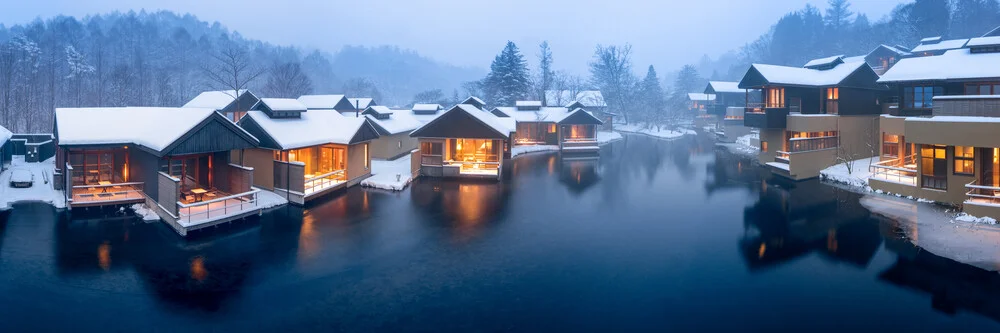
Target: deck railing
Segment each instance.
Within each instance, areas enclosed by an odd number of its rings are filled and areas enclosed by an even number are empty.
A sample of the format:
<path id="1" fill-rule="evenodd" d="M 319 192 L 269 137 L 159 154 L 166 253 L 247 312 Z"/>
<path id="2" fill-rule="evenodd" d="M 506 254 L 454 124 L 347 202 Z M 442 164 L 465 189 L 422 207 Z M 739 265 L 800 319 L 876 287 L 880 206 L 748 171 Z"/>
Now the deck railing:
<path id="1" fill-rule="evenodd" d="M 803 138 L 793 138 L 789 139 L 789 152 L 802 152 L 838 148 L 839 138 L 836 136 L 829 136 L 827 137 Z"/>
<path id="2" fill-rule="evenodd" d="M 468 161 L 464 162 L 459 161 L 449 162 L 449 165 L 460 166 L 459 173 L 462 174 L 467 174 L 472 175 L 485 174 L 496 175 L 501 165 L 501 162 L 478 162 Z"/>
<path id="3" fill-rule="evenodd" d="M 965 185 L 968 190 L 966 194 L 969 202 L 1000 205 L 1000 187 L 981 185 L 975 184 L 979 181 L 977 180 Z"/>
<path id="4" fill-rule="evenodd" d="M 876 179 L 884 180 L 914 186 L 916 186 L 917 172 L 915 168 L 915 155 L 911 155 L 904 158 L 899 158 L 876 163 L 869 166 L 870 177 Z"/>
<path id="5" fill-rule="evenodd" d="M 305 179 L 304 186 L 304 190 L 307 195 L 337 184 L 342 183 L 346 180 L 345 174 L 345 170 L 337 170 L 335 171 Z"/>
<path id="6" fill-rule="evenodd" d="M 178 201 L 177 204 L 180 217 L 178 221 L 186 223 L 209 221 L 213 218 L 220 218 L 258 207 L 258 196 L 259 190 L 255 189 L 247 192 L 195 203 L 187 204 Z"/>
<path id="7" fill-rule="evenodd" d="M 776 151 L 776 157 L 775 155 L 776 160 L 779 160 L 787 164 L 790 160 L 790 156 L 789 152 L 783 151 Z"/>
<path id="8" fill-rule="evenodd" d="M 443 163 L 443 156 L 439 155 L 421 155 L 421 165 L 437 166 L 441 166 Z"/>
<path id="9" fill-rule="evenodd" d="M 127 182 L 125 183 L 118 183 L 99 185 L 82 185 L 72 186 L 72 202 L 79 204 L 102 202 L 114 202 L 144 200 L 143 189 L 144 182 Z"/>

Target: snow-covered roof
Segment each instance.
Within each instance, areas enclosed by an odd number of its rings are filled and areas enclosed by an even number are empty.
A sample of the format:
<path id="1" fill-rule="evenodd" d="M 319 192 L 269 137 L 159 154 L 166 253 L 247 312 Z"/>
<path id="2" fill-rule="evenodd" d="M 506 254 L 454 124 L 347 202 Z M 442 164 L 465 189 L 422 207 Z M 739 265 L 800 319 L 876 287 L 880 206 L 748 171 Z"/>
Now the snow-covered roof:
<path id="1" fill-rule="evenodd" d="M 589 107 L 606 107 L 607 104 L 600 90 L 586 90 L 578 93 L 577 96 L 577 100 L 584 104 L 584 106 Z"/>
<path id="2" fill-rule="evenodd" d="M 235 90 L 211 91 L 206 91 L 201 93 L 190 101 L 186 103 L 183 107 L 188 108 L 210 108 L 214 110 L 222 110 L 234 102 L 239 97 L 248 92 L 248 90 L 244 89 L 237 94 Z M 249 109 L 252 105 L 245 106 Z"/>
<path id="3" fill-rule="evenodd" d="M 897 46 L 891 46 L 883 44 L 880 45 L 880 46 L 890 50 L 891 51 L 898 54 L 903 55 L 908 55 L 911 53 L 904 48 L 905 47 Z"/>
<path id="4" fill-rule="evenodd" d="M 267 107 L 273 111 L 306 111 L 307 107 L 302 103 L 296 99 L 284 98 L 261 98 L 260 102 L 267 106 Z"/>
<path id="5" fill-rule="evenodd" d="M 867 55 L 858 55 L 860 56 L 845 57 L 841 59 L 846 63 L 859 62 L 864 62 Z"/>
<path id="6" fill-rule="evenodd" d="M 540 101 L 516 101 L 515 104 L 516 107 L 540 107 L 542 106 L 542 102 Z"/>
<path id="7" fill-rule="evenodd" d="M 447 111 L 437 116 L 438 117 L 442 117 L 453 112 L 463 112 L 475 118 L 482 123 L 506 137 L 515 130 L 510 121 L 505 121 L 489 112 L 484 111 L 470 104 L 458 104 Z M 427 122 L 413 131 L 415 132 L 433 122 Z"/>
<path id="8" fill-rule="evenodd" d="M 933 37 L 927 37 L 920 40 L 921 45 L 922 44 L 931 44 L 940 42 L 942 40 L 942 36 L 937 36 Z"/>
<path id="9" fill-rule="evenodd" d="M 425 124 L 433 120 L 442 114 L 443 112 L 440 113 L 426 114 L 411 113 L 414 119 L 415 119 L 421 123 L 421 124 Z"/>
<path id="10" fill-rule="evenodd" d="M 942 51 L 963 48 L 968 41 L 968 39 L 955 39 L 953 40 L 949 40 L 941 41 L 936 43 L 928 44 L 922 43 L 916 47 L 911 50 L 912 53 Z"/>
<path id="11" fill-rule="evenodd" d="M 363 110 L 369 107 L 373 103 L 373 99 L 371 98 L 348 98 L 349 103 L 350 101 L 351 106 L 356 106 L 359 110 Z"/>
<path id="12" fill-rule="evenodd" d="M 136 144 L 157 151 L 162 151 L 206 119 L 216 114 L 216 110 L 211 108 L 126 107 L 118 108 L 57 108 L 55 113 L 57 136 L 61 145 Z"/>
<path id="13" fill-rule="evenodd" d="M 902 59 L 886 72 L 878 81 L 882 83 L 908 81 L 933 80 L 953 80 L 987 78 L 1000 78 L 1000 53 L 973 53 L 968 49 L 949 50 L 940 56 L 908 58 Z"/>
<path id="14" fill-rule="evenodd" d="M 803 67 L 809 68 L 812 67 L 831 65 L 835 62 L 843 59 L 844 55 L 836 55 L 832 56 L 823 58 L 815 59 L 808 61 Z"/>
<path id="15" fill-rule="evenodd" d="M 395 134 L 409 132 L 421 126 L 423 123 L 419 120 L 408 110 L 392 110 L 392 115 L 386 119 L 378 119 L 375 117 L 370 115 L 366 115 L 371 121 L 391 134 Z"/>
<path id="16" fill-rule="evenodd" d="M 498 117 L 502 120 L 510 119 L 516 123 L 521 122 L 550 122 L 557 123 L 569 116 L 578 111 L 584 111 L 592 115 L 592 113 L 579 108 L 571 110 L 565 107 L 542 107 L 538 110 L 524 111 L 517 110 L 516 107 L 498 107 L 494 109 L 508 116 L 509 117 Z"/>
<path id="17" fill-rule="evenodd" d="M 739 88 L 739 82 L 719 81 L 709 81 L 709 84 L 716 93 L 744 93 L 745 91 Z"/>
<path id="18" fill-rule="evenodd" d="M 375 113 L 384 115 L 386 114 L 391 115 L 395 112 L 386 106 L 369 106 L 366 110 L 366 111 L 370 110 Z"/>
<path id="19" fill-rule="evenodd" d="M 433 111 L 438 111 L 443 107 L 439 104 L 430 104 L 418 103 L 413 105 L 412 110 L 412 111 L 416 112 L 420 112 L 422 111 L 426 112 Z"/>
<path id="20" fill-rule="evenodd" d="M 1000 26 L 998 26 L 985 34 L 981 37 L 983 37 L 1000 36 Z"/>
<path id="21" fill-rule="evenodd" d="M 12 136 L 12 132 L 2 126 L 0 126 L 0 146 L 4 145 Z"/>
<path id="22" fill-rule="evenodd" d="M 926 122 L 947 122 L 970 123 L 1000 123 L 1000 117 L 988 117 L 966 116 L 935 116 L 931 117 L 906 117 L 907 122 L 913 121 Z"/>
<path id="23" fill-rule="evenodd" d="M 298 101 L 305 105 L 309 109 L 332 109 L 346 97 L 343 95 L 303 95 L 298 98 Z"/>
<path id="24" fill-rule="evenodd" d="M 971 47 L 988 46 L 1000 45 L 1000 36 L 993 36 L 991 37 L 979 37 L 970 39 L 966 45 L 967 47 Z"/>
<path id="25" fill-rule="evenodd" d="M 698 93 L 688 93 L 688 99 L 691 101 L 711 101 L 715 100 L 716 95 L 712 94 Z"/>
<path id="26" fill-rule="evenodd" d="M 265 131 L 282 149 L 292 149 L 313 146 L 330 143 L 335 144 L 350 144 L 351 140 L 363 126 L 368 126 L 365 117 L 345 117 L 336 112 L 303 112 L 300 118 L 272 118 L 259 111 L 250 111 L 247 115 Z"/>
<path id="27" fill-rule="evenodd" d="M 837 85 L 861 67 L 868 65 L 864 62 L 847 63 L 840 64 L 830 69 L 822 70 L 794 67 L 759 64 L 753 64 L 752 68 L 756 69 L 770 84 L 776 84 L 810 86 L 830 86 Z"/>

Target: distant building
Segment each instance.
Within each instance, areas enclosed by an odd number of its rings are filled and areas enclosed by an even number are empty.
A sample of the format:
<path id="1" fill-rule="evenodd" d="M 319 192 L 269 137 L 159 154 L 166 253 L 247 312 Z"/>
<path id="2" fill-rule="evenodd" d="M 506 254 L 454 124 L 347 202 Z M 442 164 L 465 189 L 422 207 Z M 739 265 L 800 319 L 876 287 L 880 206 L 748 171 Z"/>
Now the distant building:
<path id="1" fill-rule="evenodd" d="M 259 98 L 249 90 L 244 89 L 237 92 L 233 90 L 215 91 L 209 91 L 203 92 L 187 103 L 182 107 L 189 108 L 208 108 L 213 109 L 222 114 L 228 119 L 234 122 L 238 121 L 249 110 L 254 107 L 259 100 Z"/>

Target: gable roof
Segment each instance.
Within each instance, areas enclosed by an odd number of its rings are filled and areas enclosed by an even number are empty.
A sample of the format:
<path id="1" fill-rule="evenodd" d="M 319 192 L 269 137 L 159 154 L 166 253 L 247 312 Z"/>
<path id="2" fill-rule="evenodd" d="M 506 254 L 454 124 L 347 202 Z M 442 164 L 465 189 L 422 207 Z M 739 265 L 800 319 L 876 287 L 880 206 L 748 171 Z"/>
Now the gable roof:
<path id="1" fill-rule="evenodd" d="M 942 36 L 936 36 L 932 37 L 927 37 L 920 40 L 920 44 L 935 44 L 941 42 L 942 38 Z"/>
<path id="2" fill-rule="evenodd" d="M 833 66 L 839 63 L 843 63 L 844 55 L 837 55 L 835 56 L 827 57 L 823 58 L 815 59 L 809 61 L 802 67 L 807 68 L 816 68 L 828 66 Z"/>
<path id="3" fill-rule="evenodd" d="M 990 36 L 988 37 L 979 37 L 970 39 L 966 45 L 966 47 L 971 47 L 993 46 L 1000 45 L 1000 36 Z"/>
<path id="4" fill-rule="evenodd" d="M 259 102 L 268 108 L 273 111 L 306 111 L 307 107 L 302 103 L 295 99 L 283 98 L 261 98 Z"/>
<path id="5" fill-rule="evenodd" d="M 364 110 L 363 114 L 389 115 L 392 115 L 394 112 L 389 107 L 385 106 L 370 106 Z"/>
<path id="6" fill-rule="evenodd" d="M 948 80 L 985 79 L 1000 78 L 1000 53 L 971 53 L 971 49 L 950 50 L 939 56 L 906 58 L 899 61 L 877 81 L 881 83 L 915 81 Z"/>
<path id="7" fill-rule="evenodd" d="M 1 147 L 13 136 L 12 132 L 2 126 L 0 126 L 0 147 Z"/>
<path id="8" fill-rule="evenodd" d="M 905 50 L 905 49 L 898 46 L 891 46 L 883 44 L 878 45 L 876 48 L 869 52 L 870 55 L 879 49 L 885 49 L 902 56 L 907 56 L 911 54 L 911 53 Z"/>
<path id="9" fill-rule="evenodd" d="M 855 73 L 866 68 L 874 74 L 866 62 L 853 62 L 840 64 L 830 69 L 822 70 L 794 67 L 759 64 L 753 64 L 739 84 L 739 88 L 750 88 L 768 84 L 778 85 L 814 87 L 834 86 L 839 84 Z"/>
<path id="10" fill-rule="evenodd" d="M 423 124 L 408 110 L 391 110 L 391 115 L 386 119 L 378 119 L 372 115 L 366 114 L 366 116 L 382 135 L 392 135 L 411 131 L 421 126 Z"/>
<path id="11" fill-rule="evenodd" d="M 555 121 L 560 124 L 579 125 L 602 125 L 603 121 L 581 108 L 578 108 L 571 111 L 565 112 Z"/>
<path id="12" fill-rule="evenodd" d="M 184 108 L 208 108 L 219 111 L 224 109 L 236 101 L 236 99 L 248 93 L 256 99 L 256 96 L 248 90 L 244 89 L 237 92 L 233 90 L 207 91 L 201 93 L 190 101 L 183 105 Z M 253 107 L 253 105 L 246 105 L 247 108 Z"/>
<path id="13" fill-rule="evenodd" d="M 309 109 L 335 109 L 341 102 L 345 100 L 345 95 L 328 94 L 330 95 L 304 95 L 299 97 L 298 101 L 304 105 Z"/>
<path id="14" fill-rule="evenodd" d="M 412 110 L 414 113 L 423 112 L 429 113 L 436 112 L 442 109 L 442 106 L 439 104 L 421 103 L 417 103 L 413 105 Z"/>
<path id="15" fill-rule="evenodd" d="M 485 102 L 481 99 L 477 97 L 473 96 L 470 96 L 458 105 L 466 104 L 467 105 L 471 105 L 477 108 L 482 108 L 485 106 Z"/>
<path id="16" fill-rule="evenodd" d="M 257 139 L 210 108 L 173 108 L 151 107 L 120 107 L 118 108 L 57 108 L 55 117 L 56 127 L 56 135 L 59 145 L 95 145 L 118 144 L 134 144 L 156 152 L 164 152 L 195 129 L 213 119 L 222 120 L 224 126 L 255 145 L 259 143 Z"/>
<path id="17" fill-rule="evenodd" d="M 721 81 L 709 81 L 709 82 L 704 92 L 706 94 L 729 93 L 745 93 L 745 90 L 739 88 L 739 82 Z"/>
<path id="18" fill-rule="evenodd" d="M 247 116 L 240 120 L 240 125 L 254 132 L 260 131 L 259 135 L 264 136 L 276 143 L 278 147 L 266 147 L 274 149 L 293 149 L 330 143 L 335 144 L 348 144 L 357 143 L 358 134 L 366 131 L 377 132 L 365 117 L 344 117 L 336 112 L 303 112 L 300 118 L 271 118 L 261 111 L 249 111 Z"/>
<path id="19" fill-rule="evenodd" d="M 453 107 L 436 118 L 412 131 L 410 136 L 417 137 L 447 138 L 452 137 L 477 138 L 507 139 L 514 129 L 491 113 L 483 111 L 470 104 L 460 104 Z"/>
<path id="20" fill-rule="evenodd" d="M 940 41 L 933 43 L 922 43 L 910 51 L 911 53 L 928 52 L 937 52 L 949 50 L 963 48 L 968 41 L 968 39 L 955 39 L 953 40 L 948 40 Z"/>

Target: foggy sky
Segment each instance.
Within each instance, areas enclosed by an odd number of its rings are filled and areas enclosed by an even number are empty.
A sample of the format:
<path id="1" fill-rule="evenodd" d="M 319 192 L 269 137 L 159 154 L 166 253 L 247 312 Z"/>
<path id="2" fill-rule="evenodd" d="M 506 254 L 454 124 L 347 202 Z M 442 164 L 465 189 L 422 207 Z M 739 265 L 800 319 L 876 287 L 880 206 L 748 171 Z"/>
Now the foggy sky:
<path id="1" fill-rule="evenodd" d="M 517 43 L 534 69 L 538 43 L 547 39 L 553 50 L 556 69 L 585 75 L 596 44 L 633 44 L 635 69 L 641 74 L 650 63 L 662 73 L 675 70 L 685 63 L 696 63 L 704 53 L 713 58 L 755 39 L 787 12 L 800 9 L 808 2 L 824 11 L 827 0 L 776 0 L 756 1 L 734 0 L 580 0 L 576 1 L 516 0 L 489 1 L 471 0 L 326 0 L 251 1 L 243 0 L 3 0 L 0 22 L 8 26 L 29 22 L 38 17 L 47 18 L 60 14 L 82 17 L 91 14 L 144 9 L 151 11 L 162 9 L 194 14 L 203 21 L 217 21 L 248 38 L 258 39 L 280 45 L 293 45 L 335 51 L 346 45 L 396 45 L 446 63 L 486 68 L 508 39 Z M 852 10 L 866 14 L 874 22 L 903 0 L 852 0 Z"/>

